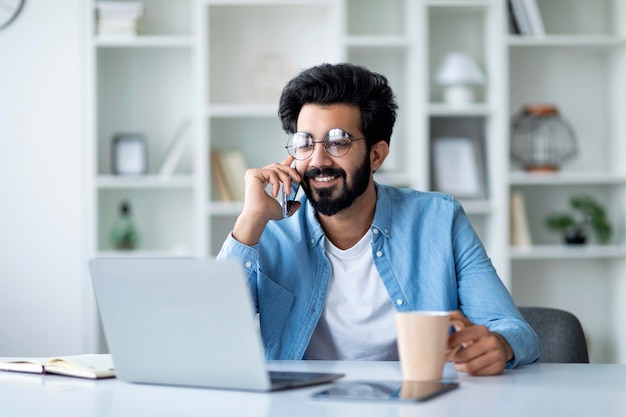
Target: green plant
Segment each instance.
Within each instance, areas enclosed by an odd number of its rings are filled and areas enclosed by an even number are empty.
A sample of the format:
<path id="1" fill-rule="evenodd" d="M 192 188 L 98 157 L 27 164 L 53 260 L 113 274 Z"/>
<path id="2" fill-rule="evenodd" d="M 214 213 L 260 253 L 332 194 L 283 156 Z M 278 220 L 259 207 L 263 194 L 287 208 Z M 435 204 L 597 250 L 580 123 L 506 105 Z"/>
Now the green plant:
<path id="1" fill-rule="evenodd" d="M 574 243 L 584 243 L 588 233 L 588 229 L 591 229 L 595 235 L 598 242 L 602 244 L 608 244 L 612 235 L 612 226 L 607 217 L 605 208 L 596 200 L 592 197 L 585 195 L 573 196 L 570 200 L 570 206 L 575 213 L 553 213 L 548 216 L 545 221 L 547 227 L 551 230 L 563 233 L 566 241 Z"/>

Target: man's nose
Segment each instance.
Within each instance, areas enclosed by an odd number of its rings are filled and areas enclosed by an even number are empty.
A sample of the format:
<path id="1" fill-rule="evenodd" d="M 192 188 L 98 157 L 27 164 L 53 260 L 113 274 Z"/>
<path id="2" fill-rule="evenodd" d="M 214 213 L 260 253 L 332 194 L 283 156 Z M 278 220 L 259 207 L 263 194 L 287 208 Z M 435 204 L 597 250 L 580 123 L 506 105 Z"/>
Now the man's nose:
<path id="1" fill-rule="evenodd" d="M 324 142 L 316 142 L 314 145 L 313 153 L 310 158 L 309 165 L 316 167 L 320 167 L 332 165 L 332 160 L 330 156 L 324 147 Z"/>

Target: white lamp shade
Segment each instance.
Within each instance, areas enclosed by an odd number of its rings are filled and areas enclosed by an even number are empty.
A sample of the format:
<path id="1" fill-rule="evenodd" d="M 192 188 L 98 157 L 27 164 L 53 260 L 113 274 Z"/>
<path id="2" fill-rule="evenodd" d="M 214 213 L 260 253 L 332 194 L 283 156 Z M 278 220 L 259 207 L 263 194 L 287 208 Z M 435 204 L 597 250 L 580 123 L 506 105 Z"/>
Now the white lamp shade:
<path id="1" fill-rule="evenodd" d="M 462 52 L 449 52 L 444 57 L 440 65 L 436 74 L 436 79 L 437 83 L 444 86 L 455 85 L 484 84 L 485 79 L 485 75 L 474 60 L 469 54 Z"/>

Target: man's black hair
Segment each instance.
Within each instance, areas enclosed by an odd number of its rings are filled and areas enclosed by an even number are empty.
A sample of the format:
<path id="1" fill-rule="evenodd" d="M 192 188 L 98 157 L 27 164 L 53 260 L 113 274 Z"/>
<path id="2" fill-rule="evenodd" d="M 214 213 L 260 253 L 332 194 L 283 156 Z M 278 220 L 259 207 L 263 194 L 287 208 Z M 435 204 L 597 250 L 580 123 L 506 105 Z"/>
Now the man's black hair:
<path id="1" fill-rule="evenodd" d="M 389 144 L 396 118 L 397 104 L 392 90 L 385 76 L 371 71 L 365 67 L 347 63 L 335 64 L 325 63 L 305 70 L 287 83 L 281 94 L 278 113 L 285 131 L 289 133 L 296 133 L 298 114 L 304 104 L 328 105 L 341 103 L 359 106 L 361 116 L 361 129 L 366 139 L 368 150 L 376 142 L 383 140 Z"/>

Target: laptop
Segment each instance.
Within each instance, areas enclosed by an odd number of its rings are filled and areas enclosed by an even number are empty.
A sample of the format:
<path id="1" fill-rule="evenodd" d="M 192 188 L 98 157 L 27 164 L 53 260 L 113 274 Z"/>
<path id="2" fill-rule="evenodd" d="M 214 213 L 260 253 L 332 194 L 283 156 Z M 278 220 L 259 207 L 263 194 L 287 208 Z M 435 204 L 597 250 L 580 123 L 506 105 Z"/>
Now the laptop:
<path id="1" fill-rule="evenodd" d="M 328 383 L 344 376 L 336 373 L 273 372 L 267 371 L 261 337 L 243 269 L 239 261 L 229 260 L 170 258 L 98 258 L 90 261 L 89 266 L 98 309 L 108 347 L 113 358 L 117 378 L 128 382 L 263 391 L 272 391 Z"/>

